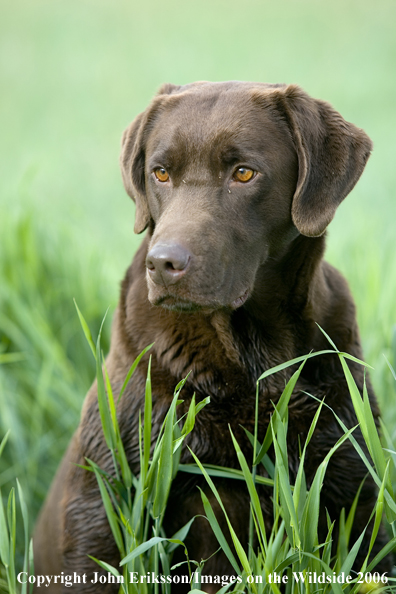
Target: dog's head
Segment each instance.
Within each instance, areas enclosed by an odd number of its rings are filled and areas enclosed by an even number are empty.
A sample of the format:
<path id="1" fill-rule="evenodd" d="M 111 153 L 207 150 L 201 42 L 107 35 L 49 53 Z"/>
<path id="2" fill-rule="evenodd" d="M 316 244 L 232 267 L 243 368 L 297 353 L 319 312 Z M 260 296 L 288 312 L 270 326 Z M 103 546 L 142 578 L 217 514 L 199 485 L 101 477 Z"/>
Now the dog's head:
<path id="1" fill-rule="evenodd" d="M 340 203 L 351 190 L 362 173 L 372 147 L 370 139 L 362 130 L 347 122 L 327 103 L 312 99 L 297 86 L 233 82 L 229 83 L 196 83 L 180 87 L 165 84 L 149 106 L 125 131 L 122 144 L 121 167 L 125 188 L 136 203 L 135 232 L 140 233 L 149 227 L 151 238 L 146 261 L 149 298 L 153 304 L 179 310 L 230 308 L 234 309 L 242 305 L 251 294 L 258 271 L 268 258 L 278 258 L 298 234 L 313 238 L 322 235 Z"/>

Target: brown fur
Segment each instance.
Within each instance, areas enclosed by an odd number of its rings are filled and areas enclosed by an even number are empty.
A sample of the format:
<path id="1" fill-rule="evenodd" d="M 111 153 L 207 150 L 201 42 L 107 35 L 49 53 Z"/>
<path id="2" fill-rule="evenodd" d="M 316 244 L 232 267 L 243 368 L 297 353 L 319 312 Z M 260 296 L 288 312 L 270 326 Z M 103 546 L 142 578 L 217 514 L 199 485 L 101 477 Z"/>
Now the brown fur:
<path id="1" fill-rule="evenodd" d="M 149 229 L 122 283 L 121 299 L 114 319 L 112 342 L 107 364 L 114 391 L 119 390 L 134 358 L 152 342 L 153 428 L 158 432 L 178 381 L 191 371 L 183 393 L 186 410 L 194 392 L 198 400 L 210 395 L 211 403 L 201 411 L 188 443 L 202 462 L 239 468 L 228 430 L 229 424 L 247 457 L 251 459 L 251 449 L 241 425 L 253 432 L 256 379 L 264 370 L 309 351 L 329 348 L 316 323 L 325 329 L 340 350 L 362 357 L 353 301 L 344 278 L 322 259 L 325 244 L 324 233 L 338 206 L 359 179 L 373 146 L 365 133 L 343 119 L 329 104 L 312 99 L 296 86 L 232 83 L 197 83 L 180 87 L 165 85 L 146 110 L 124 132 L 121 165 L 125 189 L 136 202 L 136 233 Z M 79 426 L 41 514 L 34 537 L 36 573 L 93 572 L 99 568 L 87 558 L 87 553 L 115 565 L 119 561 L 94 476 L 73 465 L 89 457 L 110 473 L 113 465 L 101 431 L 95 383 L 87 395 Z M 325 399 L 349 428 L 357 423 L 341 367 L 335 356 L 322 356 L 306 363 L 289 407 L 289 466 L 292 480 L 299 465 L 298 443 L 303 443 L 318 404 L 306 392 Z M 367 470 L 348 441 L 330 461 L 322 493 L 322 507 L 337 521 L 342 507 L 349 508 Z M 145 357 L 130 382 L 117 410 L 131 470 L 139 473 L 138 414 L 143 408 L 147 361 Z M 164 527 L 169 536 L 202 509 L 198 485 L 212 498 L 202 479 L 179 473 L 172 487 Z M 246 545 L 250 501 L 242 482 L 220 479 L 215 481 L 240 540 Z M 324 408 L 309 448 L 305 468 L 308 481 L 342 432 L 332 414 Z M 268 378 L 260 384 L 259 439 L 263 439 L 273 407 L 285 384 L 286 372 Z M 207 558 L 219 547 L 205 520 L 197 519 L 186 541 L 191 559 Z M 367 522 L 377 493 L 371 478 L 365 480 L 352 538 L 356 539 Z M 188 264 L 161 271 L 149 258 L 161 244 L 188 255 Z M 220 552 L 205 565 L 205 572 L 217 574 L 232 573 L 226 558 Z M 248 183 L 237 182 L 232 175 L 237 167 L 251 167 L 258 174 Z M 271 526 L 272 504 L 268 489 L 259 491 L 266 522 Z M 162 184 L 152 172 L 162 166 L 170 173 L 170 180 Z M 360 389 L 363 382 L 362 367 L 351 362 L 350 367 Z M 379 415 L 371 385 L 367 385 L 374 414 Z M 78 592 L 95 592 L 92 584 L 73 587 Z M 183 449 L 182 462 L 192 461 L 188 449 Z M 325 514 L 321 514 L 322 538 L 326 535 Z M 117 592 L 117 586 L 100 587 L 102 592 Z M 223 515 L 217 515 L 226 532 Z M 376 546 L 384 544 L 382 532 Z"/>

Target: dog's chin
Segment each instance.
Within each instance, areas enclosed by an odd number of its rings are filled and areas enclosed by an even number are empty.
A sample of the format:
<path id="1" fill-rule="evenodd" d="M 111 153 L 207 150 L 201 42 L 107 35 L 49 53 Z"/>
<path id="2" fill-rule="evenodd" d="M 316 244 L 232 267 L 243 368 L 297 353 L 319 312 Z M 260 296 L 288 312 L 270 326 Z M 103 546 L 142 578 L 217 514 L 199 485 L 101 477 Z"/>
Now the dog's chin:
<path id="1" fill-rule="evenodd" d="M 170 311 L 182 313 L 194 313 L 203 310 L 203 306 L 194 302 L 172 296 L 165 296 L 160 298 L 153 302 L 153 305 L 162 307 Z"/>
<path id="2" fill-rule="evenodd" d="M 158 296 L 152 299 L 148 298 L 152 304 L 157 307 L 161 307 L 170 311 L 181 313 L 193 313 L 197 312 L 210 313 L 220 308 L 217 304 L 209 303 L 201 303 L 174 295 L 166 294 L 167 295 Z"/>
<path id="3" fill-rule="evenodd" d="M 223 303 L 219 301 L 197 301 L 170 294 L 151 296 L 149 294 L 149 299 L 152 305 L 166 309 L 170 311 L 182 313 L 191 313 L 200 312 L 208 314 L 221 309 L 236 310 L 244 304 L 250 295 L 250 291 L 246 290 L 241 296 L 230 302 Z"/>

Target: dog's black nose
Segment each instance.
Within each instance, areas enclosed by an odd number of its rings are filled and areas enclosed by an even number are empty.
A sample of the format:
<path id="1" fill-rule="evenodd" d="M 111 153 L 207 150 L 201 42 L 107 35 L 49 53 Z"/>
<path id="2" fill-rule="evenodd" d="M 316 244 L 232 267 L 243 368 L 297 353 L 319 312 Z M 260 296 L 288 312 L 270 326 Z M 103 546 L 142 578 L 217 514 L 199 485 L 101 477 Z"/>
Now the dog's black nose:
<path id="1" fill-rule="evenodd" d="M 189 265 L 191 258 L 190 252 L 185 248 L 179 244 L 156 244 L 150 251 L 146 258 L 146 266 L 150 276 L 153 281 L 158 284 L 167 286 L 167 285 L 177 283 L 185 273 Z"/>

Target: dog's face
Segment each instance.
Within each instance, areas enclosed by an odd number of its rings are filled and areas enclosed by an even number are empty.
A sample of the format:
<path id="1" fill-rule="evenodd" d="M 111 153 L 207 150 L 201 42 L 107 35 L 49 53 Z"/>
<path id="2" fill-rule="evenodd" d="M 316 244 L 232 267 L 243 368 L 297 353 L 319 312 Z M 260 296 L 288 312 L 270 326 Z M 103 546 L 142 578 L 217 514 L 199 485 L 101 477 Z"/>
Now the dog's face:
<path id="1" fill-rule="evenodd" d="M 223 94 L 210 89 L 200 93 L 187 93 L 182 100 L 178 97 L 158 115 L 146 145 L 145 172 L 146 199 L 153 224 L 153 233 L 147 258 L 149 298 L 152 303 L 169 307 L 188 308 L 199 306 L 213 308 L 225 306 L 234 308 L 243 303 L 251 292 L 257 270 L 270 254 L 274 254 L 295 230 L 291 220 L 291 203 L 297 179 L 297 159 L 289 131 L 284 123 L 277 124 L 269 111 L 255 104 L 242 93 Z"/>
<path id="2" fill-rule="evenodd" d="M 144 113 L 133 122 L 124 135 L 121 162 L 124 181 L 128 193 L 135 199 L 137 207 L 135 230 L 139 233 L 149 226 L 151 237 L 146 261 L 149 298 L 152 303 L 172 309 L 188 311 L 199 309 L 238 308 L 247 300 L 253 289 L 258 271 L 268 258 L 279 258 L 297 235 L 317 236 L 323 234 L 337 207 L 356 182 L 370 153 L 371 143 L 364 132 L 347 123 L 328 104 L 311 99 L 297 87 L 248 83 L 197 83 L 183 87 L 165 86 Z"/>

